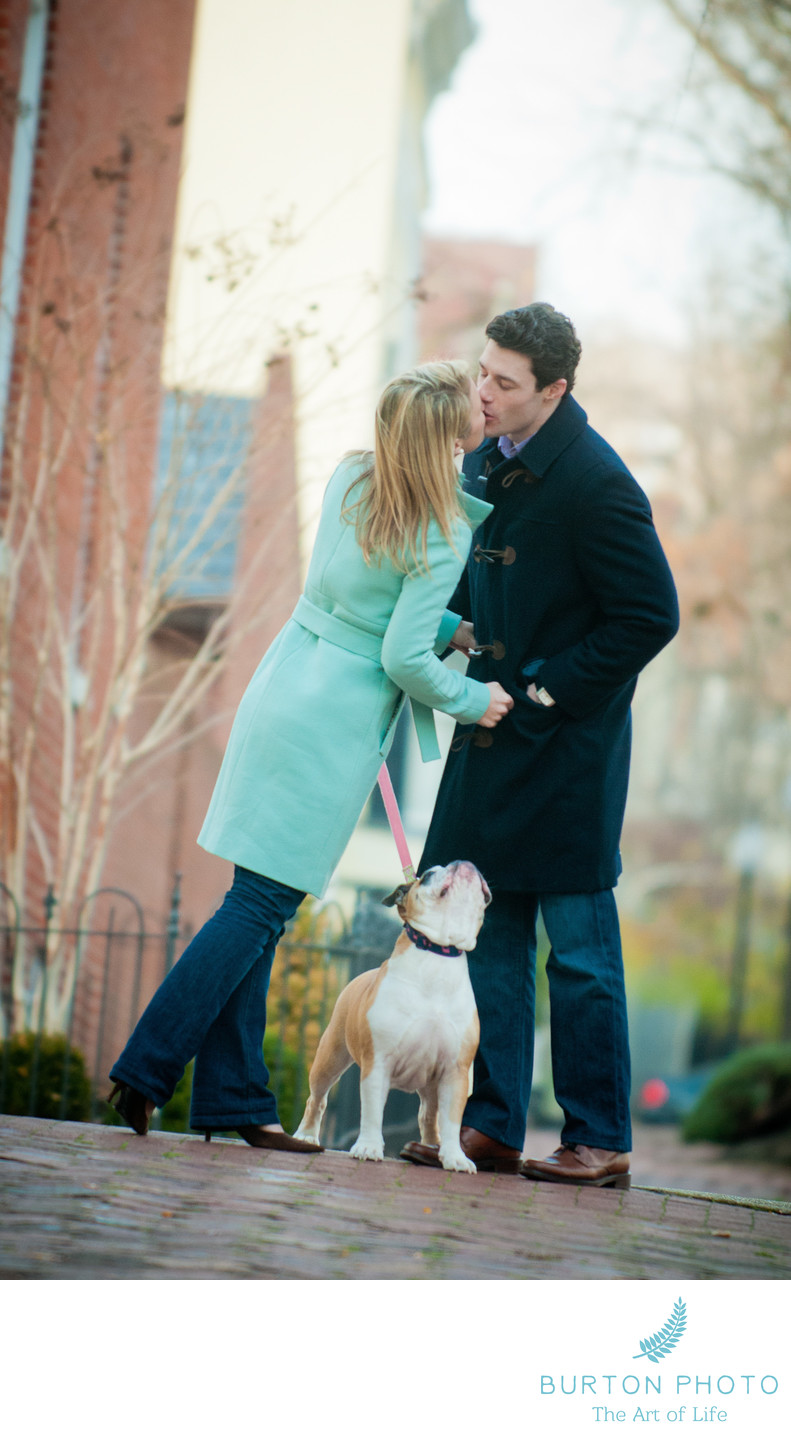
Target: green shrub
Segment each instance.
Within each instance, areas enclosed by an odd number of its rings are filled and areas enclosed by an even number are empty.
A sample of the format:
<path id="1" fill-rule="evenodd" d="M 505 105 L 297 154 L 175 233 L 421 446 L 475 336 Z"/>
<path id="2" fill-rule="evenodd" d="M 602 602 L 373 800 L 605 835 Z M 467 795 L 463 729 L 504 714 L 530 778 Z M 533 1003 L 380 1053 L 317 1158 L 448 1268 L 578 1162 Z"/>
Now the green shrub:
<path id="1" fill-rule="evenodd" d="M 31 1089 L 35 1073 L 36 1098 L 33 1114 L 38 1117 L 82 1121 L 90 1120 L 91 1104 L 91 1085 L 81 1052 L 68 1046 L 66 1036 L 24 1032 L 12 1037 L 0 1044 L 0 1110 L 11 1115 L 30 1115 Z"/>
<path id="2" fill-rule="evenodd" d="M 190 1061 L 177 1085 L 173 1095 L 160 1112 L 157 1124 L 164 1130 L 182 1132 L 189 1130 L 189 1116 L 194 1062 Z"/>
<path id="3" fill-rule="evenodd" d="M 288 1044 L 279 1049 L 279 1036 L 274 1032 L 267 1032 L 264 1041 L 264 1059 L 270 1074 L 270 1085 L 277 1098 L 279 1119 L 286 1130 L 293 1132 L 301 1121 L 308 1092 L 307 1068 L 298 1051 Z"/>
<path id="4" fill-rule="evenodd" d="M 726 1062 L 708 1084 L 682 1125 L 682 1135 L 686 1141 L 705 1140 L 728 1143 L 791 1128 L 791 1044 L 766 1044 L 742 1051 Z"/>

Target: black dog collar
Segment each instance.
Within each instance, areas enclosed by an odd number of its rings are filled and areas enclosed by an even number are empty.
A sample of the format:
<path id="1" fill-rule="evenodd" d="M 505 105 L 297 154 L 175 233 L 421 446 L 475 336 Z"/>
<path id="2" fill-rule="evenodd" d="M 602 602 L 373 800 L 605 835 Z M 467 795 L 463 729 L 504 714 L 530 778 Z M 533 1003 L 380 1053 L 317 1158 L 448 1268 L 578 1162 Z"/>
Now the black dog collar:
<path id="1" fill-rule="evenodd" d="M 463 949 L 448 945 L 442 946 L 433 942 L 424 934 L 418 931 L 405 921 L 404 926 L 405 933 L 413 943 L 420 949 L 448 957 L 459 957 L 464 955 Z"/>

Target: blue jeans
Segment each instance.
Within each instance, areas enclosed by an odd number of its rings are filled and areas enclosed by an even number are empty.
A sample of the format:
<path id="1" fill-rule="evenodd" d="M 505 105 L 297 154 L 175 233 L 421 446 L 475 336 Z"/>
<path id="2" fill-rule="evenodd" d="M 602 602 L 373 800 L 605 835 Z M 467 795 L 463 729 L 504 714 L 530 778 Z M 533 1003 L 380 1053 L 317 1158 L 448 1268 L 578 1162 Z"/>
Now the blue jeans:
<path id="1" fill-rule="evenodd" d="M 473 1091 L 465 1109 L 464 1123 L 511 1147 L 523 1149 L 532 1078 L 535 1005 L 536 920 L 539 906 L 551 945 L 547 968 L 549 986 L 552 1063 L 555 1096 L 565 1115 L 561 1142 L 622 1151 L 631 1150 L 630 1095 L 630 1064 L 626 1005 L 618 917 L 612 890 L 578 894 L 495 893 L 475 949 L 469 956 L 469 970 L 481 1022 L 481 1043 L 475 1060 Z"/>
<path id="2" fill-rule="evenodd" d="M 188 1062 L 195 1056 L 190 1123 L 194 1129 L 231 1129 L 241 1126 L 277 1123 L 276 1099 L 270 1090 L 262 1049 L 266 1020 L 266 999 L 276 946 L 305 893 L 236 866 L 233 883 L 219 909 L 194 937 L 148 1005 L 110 1074 L 112 1080 L 126 1082 L 161 1107 L 171 1096 Z"/>

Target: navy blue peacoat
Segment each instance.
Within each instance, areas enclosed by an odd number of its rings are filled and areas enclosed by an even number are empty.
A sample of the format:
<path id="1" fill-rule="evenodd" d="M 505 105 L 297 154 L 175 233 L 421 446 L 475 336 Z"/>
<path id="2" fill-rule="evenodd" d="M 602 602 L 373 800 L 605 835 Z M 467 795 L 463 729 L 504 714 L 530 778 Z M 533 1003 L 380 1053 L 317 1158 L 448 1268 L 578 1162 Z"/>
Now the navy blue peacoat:
<path id="1" fill-rule="evenodd" d="M 672 639 L 678 629 L 678 607 L 673 579 L 653 525 L 649 501 L 618 455 L 588 424 L 586 413 L 569 394 L 515 458 L 505 459 L 492 439 L 465 460 L 465 488 L 493 505 L 493 510 L 474 536 L 468 564 L 451 606 L 473 623 L 477 640 L 491 648 L 470 661 L 469 675 L 481 681 L 498 680 L 514 698 L 514 708 L 493 731 L 458 724 L 446 764 L 420 868 L 461 858 L 475 862 L 494 889 L 534 892 L 584 892 L 613 887 L 620 872 L 619 845 L 628 785 L 631 729 L 630 707 L 639 671 Z M 555 698 L 555 707 L 542 707 L 526 696 L 531 679 Z"/>

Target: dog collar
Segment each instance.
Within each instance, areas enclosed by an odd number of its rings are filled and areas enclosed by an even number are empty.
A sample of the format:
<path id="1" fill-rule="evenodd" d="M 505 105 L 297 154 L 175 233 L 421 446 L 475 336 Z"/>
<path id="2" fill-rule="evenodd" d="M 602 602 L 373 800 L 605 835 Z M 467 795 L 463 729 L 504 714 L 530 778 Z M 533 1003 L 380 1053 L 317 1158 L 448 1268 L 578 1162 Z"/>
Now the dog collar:
<path id="1" fill-rule="evenodd" d="M 424 934 L 418 931 L 405 921 L 404 930 L 410 941 L 420 949 L 448 957 L 459 957 L 465 954 L 463 950 L 451 945 L 440 945 L 433 942 Z"/>

